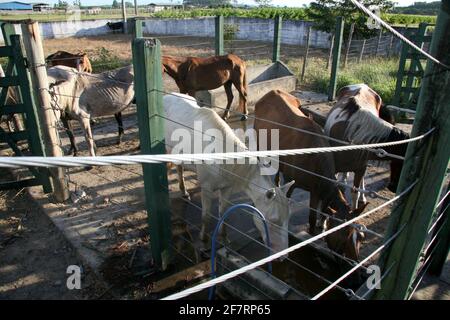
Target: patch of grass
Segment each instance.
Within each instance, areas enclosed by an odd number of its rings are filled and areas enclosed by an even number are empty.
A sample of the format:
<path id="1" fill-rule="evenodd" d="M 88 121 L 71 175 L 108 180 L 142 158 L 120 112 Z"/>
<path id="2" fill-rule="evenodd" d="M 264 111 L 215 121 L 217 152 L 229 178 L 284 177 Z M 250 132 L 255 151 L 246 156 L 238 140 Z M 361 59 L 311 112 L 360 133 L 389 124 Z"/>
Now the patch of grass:
<path id="1" fill-rule="evenodd" d="M 132 63 L 130 60 L 125 60 L 121 59 L 105 47 L 101 47 L 96 55 L 90 59 L 93 70 L 95 70 L 95 73 L 98 73 L 122 67 Z"/>
<path id="2" fill-rule="evenodd" d="M 339 88 L 348 85 L 360 83 L 365 83 L 378 93 L 382 97 L 383 101 L 387 102 L 392 101 L 395 91 L 396 76 L 399 64 L 398 59 L 372 58 L 361 63 L 349 63 L 345 69 L 341 68 L 338 73 L 337 86 Z M 300 84 L 311 90 L 324 93 L 327 93 L 329 89 L 330 71 L 326 69 L 326 59 L 312 59 L 308 61 L 304 82 Z M 293 60 L 287 63 L 290 68 L 295 74 L 300 75 L 302 63 Z"/>

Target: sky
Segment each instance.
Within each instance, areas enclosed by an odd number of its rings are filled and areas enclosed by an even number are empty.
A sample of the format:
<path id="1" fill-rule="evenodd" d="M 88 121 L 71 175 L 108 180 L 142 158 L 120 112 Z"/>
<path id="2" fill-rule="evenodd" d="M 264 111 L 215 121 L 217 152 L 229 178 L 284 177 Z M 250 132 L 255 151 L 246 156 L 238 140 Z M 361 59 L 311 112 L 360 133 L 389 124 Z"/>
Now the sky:
<path id="1" fill-rule="evenodd" d="M 272 0 L 272 5 L 281 6 L 296 7 L 300 7 L 313 1 L 311 0 Z M 103 5 L 112 4 L 113 0 L 81 0 L 82 5 Z M 142 5 L 150 3 L 181 3 L 183 0 L 138 0 L 138 4 Z M 417 1 L 426 2 L 431 2 L 437 0 L 392 0 L 400 6 L 407 6 Z M 239 3 L 246 4 L 254 4 L 253 0 L 238 0 Z M 53 4 L 59 2 L 56 0 L 43 0 L 42 2 Z M 30 1 L 25 0 L 24 2 L 38 2 L 38 0 Z M 74 1 L 71 0 L 66 0 L 70 3 Z M 134 3 L 134 0 L 126 0 L 129 1 Z M 0 1 L 1 2 L 8 2 L 6 1 Z"/>

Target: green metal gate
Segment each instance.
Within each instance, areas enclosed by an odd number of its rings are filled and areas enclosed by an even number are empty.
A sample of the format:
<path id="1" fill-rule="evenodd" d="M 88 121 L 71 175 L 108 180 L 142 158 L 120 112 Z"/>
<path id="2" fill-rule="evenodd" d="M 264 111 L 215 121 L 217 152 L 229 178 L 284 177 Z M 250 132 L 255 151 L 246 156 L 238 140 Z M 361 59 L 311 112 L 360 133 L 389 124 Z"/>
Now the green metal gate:
<path id="1" fill-rule="evenodd" d="M 9 132 L 5 130 L 0 126 L 0 143 L 7 143 L 16 156 L 32 155 L 35 156 L 46 156 L 38 118 L 36 104 L 31 90 L 30 77 L 24 52 L 21 37 L 15 34 L 14 25 L 9 23 L 2 23 L 1 28 L 5 44 L 4 46 L 0 46 L 0 59 L 7 59 L 7 64 L 5 70 L 5 77 L 0 79 L 0 116 L 8 115 L 21 114 L 23 119 L 25 129 Z M 52 189 L 47 169 L 30 168 L 29 170 L 32 176 L 22 180 L 0 183 L 0 190 L 33 186 L 42 185 L 46 193 L 52 192 Z M 8 99 L 8 90 L 15 87 L 17 95 L 17 103 L 11 103 L 12 99 Z M 28 145 L 26 149 L 21 149 L 19 143 L 26 141 Z"/>
<path id="2" fill-rule="evenodd" d="M 395 93 L 392 105 L 399 106 L 410 109 L 415 111 L 420 91 L 422 78 L 424 74 L 424 69 L 426 61 L 426 57 L 414 50 L 409 45 L 403 44 L 397 76 Z M 421 23 L 418 28 L 412 29 L 408 29 L 406 36 L 421 48 L 427 43 L 431 43 L 431 35 L 427 35 L 427 29 L 432 25 L 425 23 Z"/>

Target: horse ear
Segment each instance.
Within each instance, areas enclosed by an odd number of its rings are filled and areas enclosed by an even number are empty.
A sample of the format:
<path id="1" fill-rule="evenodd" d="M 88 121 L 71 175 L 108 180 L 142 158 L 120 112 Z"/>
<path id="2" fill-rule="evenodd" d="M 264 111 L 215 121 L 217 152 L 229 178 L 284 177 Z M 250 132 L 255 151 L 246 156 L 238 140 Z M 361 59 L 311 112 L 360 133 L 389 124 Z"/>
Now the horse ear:
<path id="1" fill-rule="evenodd" d="M 365 204 L 358 208 L 352 211 L 352 215 L 355 217 L 359 216 L 365 209 L 369 203 L 365 203 Z"/>
<path id="2" fill-rule="evenodd" d="M 280 187 L 281 191 L 285 194 L 287 194 L 287 193 L 292 186 L 294 185 L 295 181 L 296 180 L 293 180 Z"/>

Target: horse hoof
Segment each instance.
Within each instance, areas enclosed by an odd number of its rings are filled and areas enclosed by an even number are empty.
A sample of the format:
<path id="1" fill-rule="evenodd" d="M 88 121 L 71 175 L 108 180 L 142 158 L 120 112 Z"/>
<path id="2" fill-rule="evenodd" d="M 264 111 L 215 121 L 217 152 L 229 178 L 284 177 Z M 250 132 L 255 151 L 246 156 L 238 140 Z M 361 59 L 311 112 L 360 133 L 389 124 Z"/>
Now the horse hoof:
<path id="1" fill-rule="evenodd" d="M 242 115 L 240 120 L 243 121 L 249 120 L 248 119 L 248 115 Z"/>

